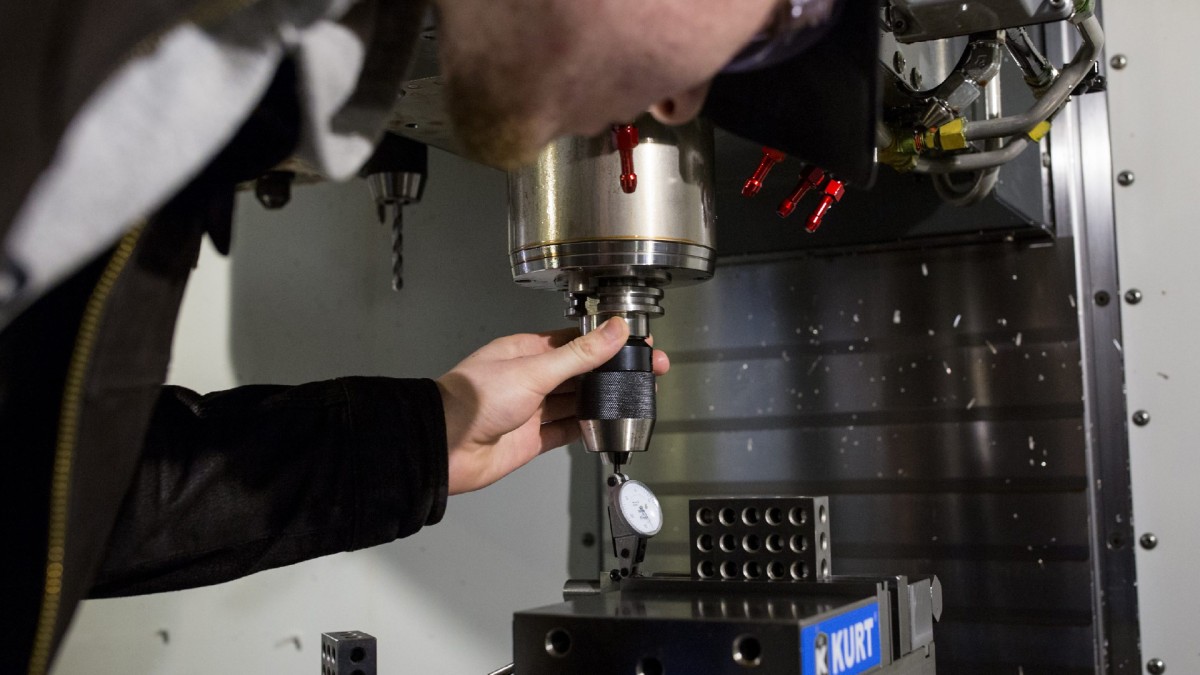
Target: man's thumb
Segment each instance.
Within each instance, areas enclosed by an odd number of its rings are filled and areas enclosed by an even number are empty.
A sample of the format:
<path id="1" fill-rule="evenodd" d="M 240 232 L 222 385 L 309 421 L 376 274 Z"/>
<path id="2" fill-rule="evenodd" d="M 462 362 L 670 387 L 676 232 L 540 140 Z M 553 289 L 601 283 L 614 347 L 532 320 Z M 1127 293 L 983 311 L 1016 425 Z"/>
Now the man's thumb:
<path id="1" fill-rule="evenodd" d="M 563 346 L 546 353 L 531 357 L 533 367 L 530 374 L 534 377 L 538 389 L 548 393 L 567 380 L 592 370 L 602 365 L 616 355 L 628 339 L 629 331 L 627 323 L 621 317 L 615 317 L 608 320 L 597 329 L 575 339 Z"/>

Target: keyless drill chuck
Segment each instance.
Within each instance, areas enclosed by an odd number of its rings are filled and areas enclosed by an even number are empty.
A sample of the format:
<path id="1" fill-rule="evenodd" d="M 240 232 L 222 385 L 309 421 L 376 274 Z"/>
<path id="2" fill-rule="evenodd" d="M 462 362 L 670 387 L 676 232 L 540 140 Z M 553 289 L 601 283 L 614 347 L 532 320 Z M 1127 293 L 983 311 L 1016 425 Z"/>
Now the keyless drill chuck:
<path id="1" fill-rule="evenodd" d="M 588 451 L 601 453 L 606 462 L 618 467 L 629 462 L 631 452 L 647 451 L 656 416 L 655 376 L 652 371 L 652 349 L 644 337 L 631 336 L 615 357 L 595 370 L 580 377 L 578 385 L 577 417 L 580 421 L 584 445 Z"/>

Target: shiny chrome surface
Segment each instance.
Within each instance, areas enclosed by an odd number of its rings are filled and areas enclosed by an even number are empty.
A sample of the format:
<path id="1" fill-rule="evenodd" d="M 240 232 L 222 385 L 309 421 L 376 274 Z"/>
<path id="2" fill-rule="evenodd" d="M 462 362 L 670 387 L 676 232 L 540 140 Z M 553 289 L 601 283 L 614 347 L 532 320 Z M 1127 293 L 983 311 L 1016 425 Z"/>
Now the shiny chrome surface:
<path id="1" fill-rule="evenodd" d="M 650 271 L 666 270 L 662 280 L 678 286 L 707 280 L 714 275 L 716 255 L 712 248 L 674 241 L 628 239 L 600 241 L 583 241 L 549 244 L 510 253 L 514 279 L 519 283 L 534 288 L 550 290 L 567 288 L 572 271 L 600 277 L 643 277 Z"/>
<path id="2" fill-rule="evenodd" d="M 662 125 L 645 115 L 636 121 L 641 140 L 632 153 L 639 186 L 633 194 L 625 194 L 619 185 L 620 165 L 611 135 L 562 138 L 547 147 L 534 165 L 509 174 L 509 247 L 515 280 L 542 288 L 565 288 L 566 280 L 560 270 L 584 269 L 605 277 L 619 274 L 622 268 L 654 268 L 685 271 L 670 281 L 677 283 L 708 278 L 712 274 L 714 238 L 712 135 L 710 126 L 698 121 L 674 128 Z"/>
<path id="3" fill-rule="evenodd" d="M 1136 672 L 1142 667 L 1132 496 L 1121 317 L 1112 178 L 1113 174 L 1107 94 L 1097 93 L 1080 98 L 1057 117 L 1049 145 L 1051 156 L 1076 158 L 1074 162 L 1053 162 L 1056 220 L 1073 223 L 1079 294 L 1084 300 L 1078 317 L 1082 340 L 1084 403 L 1084 428 L 1086 432 L 1089 497 L 1091 504 L 1091 564 L 1094 589 L 1092 597 L 1096 672 L 1112 674 Z M 1052 59 L 1066 59 L 1077 47 L 1079 38 L 1063 27 L 1057 31 L 1048 31 L 1048 52 Z M 1095 301 L 1101 293 L 1109 298 L 1108 303 Z"/>
<path id="4" fill-rule="evenodd" d="M 938 574 L 945 588 L 945 613 L 936 630 L 939 673 L 1092 672 L 1093 646 L 1088 480 L 1072 243 L 1068 236 L 1049 248 L 994 244 L 820 258 L 800 256 L 722 260 L 723 272 L 710 283 L 672 293 L 672 319 L 655 326 L 656 341 L 671 346 L 672 370 L 661 382 L 654 451 L 639 459 L 638 477 L 656 490 L 664 509 L 666 526 L 650 547 L 644 570 L 683 571 L 689 564 L 687 499 L 705 495 L 828 494 L 837 544 L 836 570 L 840 574 Z"/>
<path id="5" fill-rule="evenodd" d="M 580 420 L 583 444 L 588 451 L 603 453 L 606 461 L 611 461 L 610 453 L 622 453 L 623 460 L 614 465 L 629 464 L 629 452 L 645 452 L 648 448 L 649 441 L 655 425 L 655 419 L 637 419 L 625 418 L 608 420 Z"/>

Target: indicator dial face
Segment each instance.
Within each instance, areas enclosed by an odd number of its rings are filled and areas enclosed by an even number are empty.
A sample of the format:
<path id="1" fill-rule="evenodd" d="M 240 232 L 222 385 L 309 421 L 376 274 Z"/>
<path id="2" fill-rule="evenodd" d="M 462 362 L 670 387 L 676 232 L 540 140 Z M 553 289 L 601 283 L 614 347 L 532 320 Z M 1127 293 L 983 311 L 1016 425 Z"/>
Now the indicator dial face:
<path id="1" fill-rule="evenodd" d="M 618 503 L 622 516 L 638 534 L 648 537 L 657 534 L 661 529 L 663 521 L 661 507 L 656 497 L 647 486 L 636 480 L 626 481 L 621 487 L 618 496 Z"/>

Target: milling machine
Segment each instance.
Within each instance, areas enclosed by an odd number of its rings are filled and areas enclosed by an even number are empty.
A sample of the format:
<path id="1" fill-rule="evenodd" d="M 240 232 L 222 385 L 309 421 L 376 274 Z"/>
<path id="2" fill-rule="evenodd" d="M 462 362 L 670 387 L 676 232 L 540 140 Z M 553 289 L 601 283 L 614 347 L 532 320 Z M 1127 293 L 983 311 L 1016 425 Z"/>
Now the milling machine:
<path id="1" fill-rule="evenodd" d="M 830 556 L 816 557 L 814 522 L 749 518 L 777 507 L 748 496 L 715 506 L 693 501 L 688 511 L 690 570 L 681 575 L 639 576 L 648 540 L 663 528 L 663 512 L 650 489 L 622 472 L 650 443 L 658 408 L 651 364 L 650 320 L 663 315 L 666 289 L 705 281 L 714 275 L 717 251 L 715 206 L 722 188 L 716 177 L 713 126 L 754 140 L 762 155 L 734 169 L 750 178 L 736 187 L 746 213 L 764 202 L 767 174 L 791 161 L 800 181 L 770 213 L 787 218 L 805 197 L 816 204 L 803 232 L 815 233 L 831 210 L 849 196 L 845 187 L 869 188 L 880 164 L 903 174 L 928 174 L 935 197 L 953 208 L 1000 203 L 1037 237 L 1053 229 L 1042 216 L 1045 204 L 1020 204 L 1003 191 L 1040 183 L 1038 161 L 1004 181 L 1001 172 L 1032 156 L 1024 150 L 1046 145 L 1050 123 L 1072 97 L 1104 89 L 1096 64 L 1104 40 L 1092 0 L 1065 2 L 894 0 L 878 3 L 844 0 L 837 22 L 798 56 L 751 71 L 730 70 L 716 79 L 701 121 L 669 128 L 645 116 L 593 138 L 560 138 L 544 150 L 534 165 L 509 175 L 509 253 L 514 281 L 527 287 L 564 293 L 567 315 L 586 334 L 614 315 L 629 322 L 630 340 L 612 361 L 579 379 L 579 416 L 585 448 L 611 466 L 607 494 L 615 569 L 597 581 L 568 582 L 561 605 L 518 613 L 514 623 L 516 672 L 736 672 L 861 672 L 845 663 L 896 672 L 934 672 L 932 621 L 940 616 L 941 590 L 936 577 L 836 577 Z M 454 150 L 440 105 L 436 74 L 414 80 L 399 107 L 393 130 L 434 145 Z M 1063 20 L 1078 33 L 1078 47 L 1060 68 L 1053 65 L 1035 27 Z M 858 661 L 856 651 L 841 652 L 841 670 L 828 655 L 844 615 L 849 634 L 887 655 L 888 661 Z M 999 90 L 1004 59 L 1014 62 L 1025 85 L 1015 98 L 1025 112 L 1006 115 Z M 689 669 L 696 634 L 720 637 L 703 670 Z M 915 212 L 911 181 L 897 190 L 906 202 L 885 197 L 888 178 L 880 177 L 875 196 L 890 212 L 899 203 Z M 824 228 L 814 237 L 843 247 L 887 238 L 831 239 Z M 605 651 L 605 643 L 616 639 L 628 653 Z M 1025 236 L 1006 225 L 996 230 L 1005 238 Z M 705 521 L 704 509 L 736 515 Z M 766 544 L 775 535 L 788 545 Z M 739 252 L 764 250 L 742 245 Z"/>

